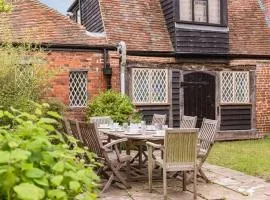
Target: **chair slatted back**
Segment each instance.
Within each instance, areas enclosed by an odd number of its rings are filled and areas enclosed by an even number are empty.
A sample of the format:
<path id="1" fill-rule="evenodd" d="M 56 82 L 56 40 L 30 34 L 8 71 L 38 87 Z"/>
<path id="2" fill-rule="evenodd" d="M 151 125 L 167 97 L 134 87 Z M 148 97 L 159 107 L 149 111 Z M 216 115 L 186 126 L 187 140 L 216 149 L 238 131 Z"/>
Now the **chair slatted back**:
<path id="1" fill-rule="evenodd" d="M 183 115 L 182 118 L 181 122 L 180 123 L 180 128 L 196 128 L 197 118 L 197 116 L 187 116 Z"/>
<path id="2" fill-rule="evenodd" d="M 91 117 L 90 120 L 91 123 L 95 123 L 98 128 L 100 126 L 98 125 L 105 124 L 110 124 L 112 121 L 113 123 L 113 121 L 110 116 L 101 116 L 97 117 Z"/>
<path id="3" fill-rule="evenodd" d="M 164 115 L 154 114 L 152 120 L 152 125 L 158 124 L 161 125 L 165 125 L 166 123 L 167 115 L 166 114 Z"/>
<path id="4" fill-rule="evenodd" d="M 165 148 L 164 155 L 164 161 L 168 164 L 166 165 L 175 164 L 187 164 L 187 163 L 191 164 L 195 162 L 197 157 L 197 145 L 198 133 L 198 129 L 167 129 L 165 135 L 165 139 L 164 144 Z"/>
<path id="5" fill-rule="evenodd" d="M 83 143 L 88 147 L 91 152 L 95 153 L 98 157 L 102 158 L 104 157 L 102 149 L 102 144 L 97 131 L 96 126 L 94 123 L 90 123 L 80 122 L 78 124 L 80 132 L 81 132 Z"/>
<path id="6" fill-rule="evenodd" d="M 60 121 L 62 126 L 62 128 L 65 134 L 72 135 L 70 128 L 70 125 L 67 119 L 66 118 L 62 118 Z"/>
<path id="7" fill-rule="evenodd" d="M 208 151 L 212 143 L 214 142 L 217 130 L 217 126 L 218 122 L 217 120 L 212 120 L 204 118 L 202 124 L 202 125 L 199 132 L 199 141 L 201 138 L 201 143 L 200 148 L 206 151 Z"/>
<path id="8" fill-rule="evenodd" d="M 71 134 L 72 132 L 73 137 L 82 142 L 83 142 L 82 139 L 80 131 L 79 132 L 78 122 L 77 120 L 73 120 L 69 119 L 68 122 L 70 126 Z"/>

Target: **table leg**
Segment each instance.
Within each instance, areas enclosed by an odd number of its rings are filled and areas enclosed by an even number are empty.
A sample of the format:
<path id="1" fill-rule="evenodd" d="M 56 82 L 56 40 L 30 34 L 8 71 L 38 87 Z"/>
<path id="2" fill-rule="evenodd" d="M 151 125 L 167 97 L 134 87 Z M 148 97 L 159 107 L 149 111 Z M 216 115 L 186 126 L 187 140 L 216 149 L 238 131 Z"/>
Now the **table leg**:
<path id="1" fill-rule="evenodd" d="M 130 151 L 131 145 L 131 143 L 129 139 L 126 143 L 126 154 L 129 155 L 131 154 L 131 149 Z M 127 182 L 131 181 L 130 180 L 130 161 L 127 161 Z"/>
<path id="2" fill-rule="evenodd" d="M 139 169 L 143 168 L 142 167 L 142 156 L 143 146 L 141 145 L 138 146 L 138 152 L 139 150 L 138 154 L 139 152 Z"/>

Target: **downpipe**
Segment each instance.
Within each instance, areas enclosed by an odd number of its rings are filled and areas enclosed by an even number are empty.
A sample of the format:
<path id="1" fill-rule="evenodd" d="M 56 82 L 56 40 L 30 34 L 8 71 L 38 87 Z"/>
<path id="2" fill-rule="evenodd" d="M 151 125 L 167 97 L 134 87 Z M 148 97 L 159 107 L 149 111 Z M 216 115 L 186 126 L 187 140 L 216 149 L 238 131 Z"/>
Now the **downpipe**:
<path id="1" fill-rule="evenodd" d="M 120 86 L 121 90 L 121 94 L 124 95 L 125 95 L 125 75 L 127 59 L 127 50 L 126 43 L 123 41 L 122 41 L 118 43 L 117 47 L 117 51 L 120 55 L 120 80 L 121 84 Z"/>

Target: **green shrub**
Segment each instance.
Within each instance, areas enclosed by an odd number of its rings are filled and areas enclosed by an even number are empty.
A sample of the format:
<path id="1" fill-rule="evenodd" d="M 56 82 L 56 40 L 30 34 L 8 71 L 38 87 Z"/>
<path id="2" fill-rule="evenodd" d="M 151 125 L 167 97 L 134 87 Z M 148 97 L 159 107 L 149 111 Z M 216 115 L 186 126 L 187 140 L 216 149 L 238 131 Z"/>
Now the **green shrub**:
<path id="1" fill-rule="evenodd" d="M 26 44 L 22 44 L 16 47 L 9 43 L 5 43 L 2 45 L 0 45 L 0 105 L 5 109 L 12 107 L 28 112 L 34 110 L 34 107 L 28 102 L 31 101 L 40 102 L 50 87 L 49 82 L 55 72 L 48 69 L 47 64 L 44 58 L 45 55 L 42 49 L 37 45 L 36 47 Z"/>
<path id="2" fill-rule="evenodd" d="M 3 12 L 7 12 L 11 10 L 11 6 L 8 4 L 7 4 L 5 0 L 0 0 L 0 13 Z"/>
<path id="3" fill-rule="evenodd" d="M 48 109 L 48 104 L 41 106 L 39 104 L 35 111 L 35 115 L 13 109 L 10 111 L 0 111 L 0 121 L 12 121 L 9 125 L 0 127 L 0 174 L 1 178 L 0 185 L 0 199 L 15 200 L 21 199 L 22 200 L 57 200 L 78 199 L 89 200 L 96 199 L 97 190 L 97 186 L 99 179 L 93 170 L 93 167 L 97 166 L 93 154 L 82 149 L 77 146 L 74 138 L 68 137 L 72 144 L 72 150 L 65 142 L 61 134 L 56 131 L 55 126 L 59 122 L 55 119 L 59 117 L 57 113 L 49 111 L 43 112 Z M 87 155 L 89 162 L 87 165 L 83 159 L 78 158 L 78 154 L 82 154 Z M 43 116 L 51 116 L 49 117 L 41 117 Z"/>
<path id="4" fill-rule="evenodd" d="M 88 111 L 87 113 L 88 117 L 99 116 L 111 116 L 114 122 L 122 123 L 132 121 L 138 121 L 142 120 L 140 115 L 136 110 L 129 97 L 125 95 L 123 95 L 117 92 L 109 90 L 110 91 L 103 92 L 96 96 L 88 106 Z"/>
<path id="5" fill-rule="evenodd" d="M 48 98 L 50 99 L 46 99 L 46 104 L 47 102 L 50 106 L 50 111 L 53 111 L 58 113 L 63 114 L 67 109 L 66 105 L 62 102 L 58 100 L 53 98 Z"/>

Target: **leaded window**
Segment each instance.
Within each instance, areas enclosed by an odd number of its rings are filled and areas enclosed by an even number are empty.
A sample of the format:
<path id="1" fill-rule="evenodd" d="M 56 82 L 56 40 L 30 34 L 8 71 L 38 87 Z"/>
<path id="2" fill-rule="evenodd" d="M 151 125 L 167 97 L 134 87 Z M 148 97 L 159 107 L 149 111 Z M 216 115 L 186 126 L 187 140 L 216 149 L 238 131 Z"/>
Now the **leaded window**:
<path id="1" fill-rule="evenodd" d="M 71 71 L 69 75 L 69 93 L 70 107 L 83 107 L 87 106 L 88 95 L 87 94 L 87 89 L 88 75 L 87 71 Z"/>
<path id="2" fill-rule="evenodd" d="M 167 103 L 168 101 L 168 70 L 164 69 L 160 69 L 138 68 L 133 68 L 132 71 L 132 92 L 133 102 L 136 103 L 141 104 L 154 103 L 152 104 Z"/>
<path id="3" fill-rule="evenodd" d="M 31 64 L 22 64 L 17 66 L 16 65 L 15 72 L 15 77 L 16 85 L 20 90 L 24 90 L 26 88 L 30 86 L 34 76 L 34 72 L 33 68 Z"/>
<path id="4" fill-rule="evenodd" d="M 250 99 L 249 98 L 250 89 L 249 91 L 250 86 L 249 79 L 249 72 L 243 71 L 230 71 L 226 72 L 221 72 L 221 103 L 238 104 L 249 103 Z"/>

